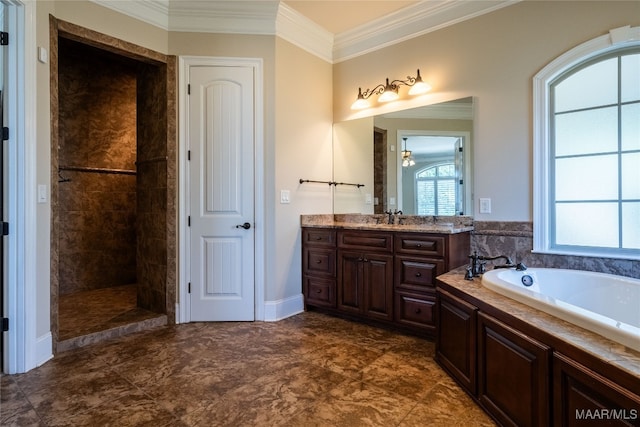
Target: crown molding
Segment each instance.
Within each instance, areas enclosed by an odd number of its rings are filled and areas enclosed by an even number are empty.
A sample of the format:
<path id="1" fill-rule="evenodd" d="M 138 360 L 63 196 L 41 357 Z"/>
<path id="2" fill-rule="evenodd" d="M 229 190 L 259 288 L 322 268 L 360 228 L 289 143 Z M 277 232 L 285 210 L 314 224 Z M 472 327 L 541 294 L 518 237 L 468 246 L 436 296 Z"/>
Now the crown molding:
<path id="1" fill-rule="evenodd" d="M 280 1 L 276 22 L 276 35 L 330 63 L 333 63 L 333 49 L 334 35 L 317 24 L 299 13 L 284 3 Z"/>
<path id="2" fill-rule="evenodd" d="M 132 1 L 110 0 L 90 0 L 91 2 L 131 17 L 168 31 L 169 25 L 169 4 L 170 0 L 146 0 Z"/>
<path id="3" fill-rule="evenodd" d="M 349 31 L 334 35 L 288 6 L 285 2 L 276 0 L 239 1 L 147 0 L 122 1 L 118 0 L 89 0 L 92 2 L 169 31 L 267 35 L 276 35 L 330 63 L 340 62 L 476 17 L 516 3 L 521 0 L 484 0 L 480 1 L 436 0 L 422 1 Z"/>
<path id="4" fill-rule="evenodd" d="M 169 0 L 169 31 L 199 32 L 214 33 L 261 35 L 274 35 L 279 1 L 173 1 Z"/>
<path id="5" fill-rule="evenodd" d="M 435 31 L 478 16 L 509 6 L 521 0 L 458 1 L 454 0 L 429 0 L 401 9 L 382 18 L 375 20 L 351 30 L 336 35 L 334 43 L 333 56 L 334 63 L 343 61 Z"/>

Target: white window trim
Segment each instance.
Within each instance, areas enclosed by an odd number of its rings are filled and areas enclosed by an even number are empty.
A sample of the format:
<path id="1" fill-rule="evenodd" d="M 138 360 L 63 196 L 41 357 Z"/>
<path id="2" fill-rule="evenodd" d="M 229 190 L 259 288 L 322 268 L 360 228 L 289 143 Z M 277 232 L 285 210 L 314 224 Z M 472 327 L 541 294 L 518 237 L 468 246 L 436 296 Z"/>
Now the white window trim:
<path id="1" fill-rule="evenodd" d="M 626 26 L 610 30 L 609 33 L 584 43 L 570 50 L 554 60 L 533 77 L 533 101 L 534 105 L 533 130 L 533 204 L 534 208 L 533 215 L 534 232 L 533 237 L 533 252 L 541 253 L 569 255 L 594 256 L 608 258 L 619 258 L 638 259 L 638 256 L 630 256 L 619 253 L 612 253 L 604 250 L 600 252 L 592 251 L 586 252 L 570 251 L 551 249 L 550 226 L 548 215 L 549 209 L 549 193 L 550 189 L 549 174 L 549 110 L 550 83 L 561 73 L 578 63 L 583 62 L 601 54 L 624 47 L 640 45 L 640 27 Z"/>

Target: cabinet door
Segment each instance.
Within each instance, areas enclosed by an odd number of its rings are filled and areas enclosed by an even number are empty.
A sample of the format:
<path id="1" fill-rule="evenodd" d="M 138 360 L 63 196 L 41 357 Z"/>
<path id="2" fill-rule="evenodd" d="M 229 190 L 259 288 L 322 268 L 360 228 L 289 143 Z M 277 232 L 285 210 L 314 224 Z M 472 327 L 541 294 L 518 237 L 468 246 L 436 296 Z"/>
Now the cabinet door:
<path id="1" fill-rule="evenodd" d="M 363 271 L 364 311 L 367 316 L 380 319 L 389 320 L 393 320 L 393 256 L 370 253 L 364 254 L 363 265 Z"/>
<path id="2" fill-rule="evenodd" d="M 359 252 L 344 251 L 338 250 L 338 260 L 337 291 L 338 289 L 337 302 L 338 308 L 346 312 L 359 313 L 363 312 L 363 289 L 364 259 L 363 254 Z"/>
<path id="3" fill-rule="evenodd" d="M 640 426 L 640 397 L 605 378 L 566 356 L 554 352 L 553 369 L 554 388 L 553 393 L 554 425 L 561 426 L 601 426 L 605 425 L 618 426 Z"/>
<path id="4" fill-rule="evenodd" d="M 510 425 L 522 427 L 531 426 L 548 426 L 550 422 L 549 393 L 550 348 L 543 344 L 502 323 L 496 319 L 483 313 L 478 313 L 479 336 L 478 341 L 478 396 L 481 404 L 503 425 Z"/>
<path id="5" fill-rule="evenodd" d="M 478 308 L 438 288 L 436 296 L 436 316 L 437 320 L 436 333 L 436 359 L 470 394 L 476 395 L 476 328 L 477 314 Z"/>

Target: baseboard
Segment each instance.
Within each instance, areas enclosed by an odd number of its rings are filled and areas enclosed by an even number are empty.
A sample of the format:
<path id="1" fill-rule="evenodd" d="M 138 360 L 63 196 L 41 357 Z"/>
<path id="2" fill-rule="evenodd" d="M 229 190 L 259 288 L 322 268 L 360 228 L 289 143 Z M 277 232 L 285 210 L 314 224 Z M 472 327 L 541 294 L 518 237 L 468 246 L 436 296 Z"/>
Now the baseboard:
<path id="1" fill-rule="evenodd" d="M 304 304 L 303 295 L 301 294 L 281 300 L 273 301 L 266 301 L 264 305 L 265 312 L 264 321 L 278 321 L 300 313 L 304 311 Z"/>
<path id="2" fill-rule="evenodd" d="M 53 352 L 52 335 L 50 331 L 44 335 L 36 339 L 36 357 L 35 361 L 36 363 L 36 367 L 41 365 L 53 358 Z"/>

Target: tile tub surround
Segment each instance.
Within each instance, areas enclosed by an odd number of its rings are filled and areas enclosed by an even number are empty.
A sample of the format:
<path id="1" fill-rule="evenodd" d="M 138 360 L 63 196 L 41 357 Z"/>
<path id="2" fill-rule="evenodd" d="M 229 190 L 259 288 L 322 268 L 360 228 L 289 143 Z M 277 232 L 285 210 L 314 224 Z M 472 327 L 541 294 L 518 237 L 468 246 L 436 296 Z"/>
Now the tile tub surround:
<path id="1" fill-rule="evenodd" d="M 636 278 L 640 278 L 640 260 L 631 260 L 619 259 L 532 253 L 533 245 L 533 222 L 505 222 L 473 221 L 474 230 L 471 237 L 471 250 L 486 256 L 508 255 L 515 262 L 521 262 L 530 267 L 561 268 L 592 271 Z"/>
<path id="2" fill-rule="evenodd" d="M 481 278 L 475 278 L 471 280 L 464 279 L 465 268 L 462 267 L 438 277 L 438 280 L 452 288 L 471 296 L 479 306 L 488 305 L 502 311 L 518 320 L 531 325 L 549 335 L 553 338 L 569 344 L 608 364 L 618 368 L 637 378 L 640 384 L 640 352 L 631 349 L 597 334 L 511 299 L 488 289 L 481 284 Z"/>
<path id="3" fill-rule="evenodd" d="M 25 374 L 0 377 L 0 425 L 94 425 L 213 426 L 263 425 L 274 426 L 421 426 L 428 425 L 495 426 L 493 422 L 433 360 L 434 344 L 418 337 L 408 336 L 308 311 L 279 322 L 190 323 L 170 326 L 67 352 Z"/>

